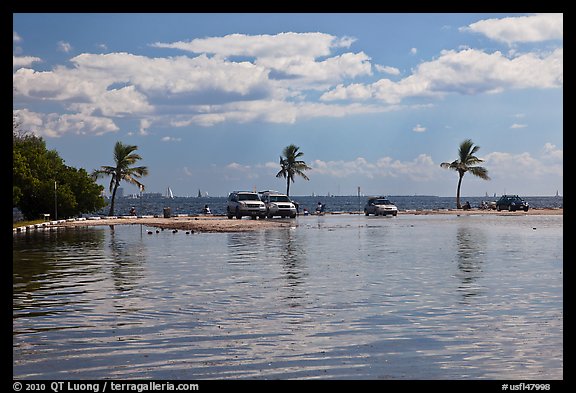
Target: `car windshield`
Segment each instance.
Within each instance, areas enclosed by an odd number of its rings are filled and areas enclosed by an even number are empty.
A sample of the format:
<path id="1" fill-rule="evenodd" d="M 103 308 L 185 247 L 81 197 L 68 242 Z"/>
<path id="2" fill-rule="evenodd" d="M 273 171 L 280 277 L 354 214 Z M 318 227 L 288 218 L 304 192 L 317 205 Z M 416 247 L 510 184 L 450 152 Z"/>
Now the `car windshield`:
<path id="1" fill-rule="evenodd" d="M 290 202 L 290 200 L 287 196 L 283 195 L 273 195 L 275 196 L 270 196 L 269 200 L 271 201 L 269 202 Z"/>
<path id="2" fill-rule="evenodd" d="M 241 201 L 259 201 L 258 195 L 256 194 L 238 194 L 238 200 Z"/>
<path id="3" fill-rule="evenodd" d="M 374 200 L 374 204 L 379 205 L 390 205 L 394 204 L 390 201 L 386 199 L 379 199 L 375 201 Z"/>

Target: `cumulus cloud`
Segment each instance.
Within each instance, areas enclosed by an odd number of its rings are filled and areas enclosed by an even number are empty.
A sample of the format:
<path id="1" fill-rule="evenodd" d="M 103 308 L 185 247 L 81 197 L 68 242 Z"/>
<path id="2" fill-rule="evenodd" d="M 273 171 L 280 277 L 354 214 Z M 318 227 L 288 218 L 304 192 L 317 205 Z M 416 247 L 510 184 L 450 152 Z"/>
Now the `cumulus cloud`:
<path id="1" fill-rule="evenodd" d="M 205 53 L 228 57 L 233 56 L 245 56 L 262 58 L 275 57 L 309 57 L 314 58 L 330 55 L 333 48 L 348 48 L 355 40 L 350 37 L 343 37 L 339 38 L 331 35 L 318 32 L 312 33 L 301 33 L 287 32 L 274 35 L 256 35 L 234 34 L 218 37 L 199 38 L 188 41 L 181 41 L 170 43 L 157 42 L 150 45 L 154 47 L 178 49 L 196 53 Z"/>
<path id="2" fill-rule="evenodd" d="M 533 179 L 544 178 L 548 176 L 557 176 L 561 178 L 563 175 L 563 151 L 552 144 L 547 143 L 543 148 L 541 157 L 535 157 L 527 152 L 517 154 L 502 152 L 494 152 L 490 153 L 485 156 L 483 166 L 490 168 L 490 175 L 493 180 L 527 178 Z"/>
<path id="3" fill-rule="evenodd" d="M 553 161 L 559 164 L 562 164 L 563 160 L 563 150 L 558 148 L 558 147 L 553 144 L 549 143 L 546 143 L 542 149 L 542 153 L 543 159 L 550 161 Z"/>
<path id="4" fill-rule="evenodd" d="M 382 79 L 372 84 L 352 84 L 347 86 L 339 85 L 322 95 L 321 99 L 327 101 L 348 99 L 353 100 L 374 98 L 389 103 L 398 103 L 406 97 L 430 96 L 440 96 L 451 93 L 467 94 L 494 93 L 508 89 L 535 88 L 558 88 L 563 86 L 563 49 L 559 48 L 547 54 L 528 53 L 509 58 L 500 52 L 487 53 L 473 48 L 459 51 L 451 50 L 442 51 L 439 58 L 419 64 L 411 75 L 397 82 L 386 79 Z"/>
<path id="5" fill-rule="evenodd" d="M 38 136 L 49 137 L 59 137 L 70 133 L 79 135 L 92 134 L 101 135 L 110 132 L 117 132 L 119 129 L 110 118 L 92 116 L 81 114 L 38 113 L 30 111 L 27 109 L 13 110 L 14 116 L 18 118 L 24 129 L 29 130 Z"/>
<path id="6" fill-rule="evenodd" d="M 14 69 L 22 67 L 28 67 L 32 65 L 33 63 L 37 62 L 41 62 L 42 60 L 41 58 L 30 56 L 13 56 L 13 67 Z"/>
<path id="7" fill-rule="evenodd" d="M 557 88 L 563 85 L 563 52 L 562 48 L 546 53 L 490 53 L 470 48 L 442 51 L 437 58 L 418 64 L 409 75 L 396 81 L 384 77 L 370 84 L 356 81 L 372 75 L 371 59 L 365 52 L 352 52 L 348 50 L 356 39 L 321 33 L 297 33 L 289 32 L 272 35 L 252 35 L 236 34 L 168 43 L 153 43 L 153 47 L 178 49 L 194 54 L 166 57 L 151 57 L 121 52 L 97 54 L 83 53 L 70 58 L 70 65 L 58 65 L 47 71 L 36 71 L 32 67 L 41 58 L 13 56 L 13 90 L 15 99 L 59 103 L 68 114 L 63 124 L 75 125 L 70 116 L 74 114 L 96 123 L 96 119 L 108 119 L 108 123 L 94 128 L 95 132 L 112 129 L 114 118 L 131 117 L 141 121 L 139 134 L 146 135 L 153 119 L 154 125 L 177 127 L 195 125 L 208 127 L 227 122 L 245 123 L 255 121 L 291 124 L 302 118 L 334 117 L 399 110 L 404 99 L 412 97 L 441 97 L 446 94 L 471 94 L 492 93 L 514 88 Z M 375 65 L 376 72 L 400 76 L 400 71 L 395 67 Z M 53 128 L 55 134 L 63 133 L 61 128 Z M 72 49 L 64 42 L 60 42 L 65 50 Z M 418 125 L 413 131 L 423 132 Z M 70 132 L 80 132 L 73 126 Z"/>
<path id="8" fill-rule="evenodd" d="M 563 14 L 559 13 L 548 13 L 517 17 L 509 17 L 497 19 L 489 19 L 483 20 L 470 24 L 469 26 L 460 28 L 461 31 L 468 31 L 480 33 L 491 39 L 509 44 L 520 42 L 537 42 L 549 40 L 563 40 Z"/>

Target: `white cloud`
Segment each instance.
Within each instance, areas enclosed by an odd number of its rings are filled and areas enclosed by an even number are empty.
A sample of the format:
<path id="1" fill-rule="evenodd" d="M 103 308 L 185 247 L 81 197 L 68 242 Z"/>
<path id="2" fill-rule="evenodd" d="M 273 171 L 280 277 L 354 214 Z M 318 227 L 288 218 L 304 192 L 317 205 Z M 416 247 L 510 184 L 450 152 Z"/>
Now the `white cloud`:
<path id="1" fill-rule="evenodd" d="M 515 123 L 510 126 L 511 129 L 518 129 L 528 127 L 526 126 L 528 125 L 524 124 Z"/>
<path id="2" fill-rule="evenodd" d="M 558 148 L 553 144 L 549 143 L 546 143 L 543 148 L 542 151 L 542 155 L 544 160 L 551 161 L 556 162 L 556 163 L 561 165 L 563 161 L 563 150 Z"/>
<path id="3" fill-rule="evenodd" d="M 410 54 L 415 55 L 416 55 L 418 51 L 417 48 L 413 47 L 410 50 Z"/>
<path id="4" fill-rule="evenodd" d="M 12 56 L 15 69 L 13 76 L 13 91 L 15 100 L 40 101 L 60 104 L 66 112 L 93 119 L 131 117 L 141 121 L 139 135 L 147 135 L 153 118 L 154 125 L 180 127 L 195 125 L 207 127 L 226 122 L 244 123 L 254 121 L 291 124 L 300 119 L 343 116 L 398 110 L 403 100 L 409 97 L 440 97 L 449 93 L 468 94 L 492 93 L 512 88 L 557 88 L 563 85 L 563 52 L 561 48 L 548 53 L 532 53 L 505 55 L 499 52 L 489 53 L 473 49 L 443 51 L 438 58 L 419 64 L 408 76 L 397 81 L 383 78 L 373 83 L 358 83 L 353 79 L 372 75 L 371 58 L 363 52 L 354 53 L 347 51 L 355 39 L 320 33 L 283 33 L 274 35 L 259 35 L 251 36 L 239 34 L 171 43 L 155 43 L 155 47 L 176 48 L 199 54 L 195 56 L 149 57 L 127 53 L 81 54 L 70 59 L 71 66 L 58 65 L 47 71 L 37 71 L 29 67 L 40 58 Z M 375 65 L 376 71 L 399 76 L 401 72 L 394 67 Z M 350 100 L 352 103 L 336 104 L 336 100 Z M 311 100 L 319 94 L 320 102 Z"/>
<path id="5" fill-rule="evenodd" d="M 89 116 L 81 114 L 64 114 L 52 113 L 46 114 L 33 112 L 26 109 L 12 111 L 22 125 L 23 129 L 29 130 L 38 136 L 49 137 L 59 137 L 69 133 L 81 135 L 90 134 L 101 135 L 110 132 L 115 132 L 119 130 L 112 120 L 102 117 Z"/>
<path id="6" fill-rule="evenodd" d="M 397 68 L 389 66 L 384 66 L 376 64 L 375 66 L 376 70 L 380 72 L 385 73 L 392 75 L 400 75 L 400 70 Z"/>
<path id="7" fill-rule="evenodd" d="M 500 52 L 486 53 L 480 50 L 470 49 L 459 51 L 450 50 L 442 51 L 439 58 L 419 64 L 411 75 L 397 82 L 386 79 L 382 79 L 370 85 L 352 84 L 348 86 L 339 85 L 321 96 L 321 100 L 366 99 L 371 98 L 394 104 L 407 97 L 428 96 L 439 96 L 450 93 L 469 94 L 494 93 L 509 89 L 532 88 L 558 88 L 563 86 L 563 48 L 544 54 L 528 53 L 509 58 Z"/>
<path id="8" fill-rule="evenodd" d="M 181 141 L 181 138 L 166 136 L 164 137 L 162 137 L 161 140 L 163 142 L 177 142 Z"/>
<path id="9" fill-rule="evenodd" d="M 252 168 L 248 165 L 243 165 L 236 162 L 229 163 L 231 164 L 226 165 L 226 168 L 234 170 L 238 170 L 243 171 L 249 170 Z"/>
<path id="10" fill-rule="evenodd" d="M 17 32 L 13 31 L 13 41 L 14 43 L 18 43 L 22 41 L 22 38 L 21 37 Z"/>
<path id="11" fill-rule="evenodd" d="M 562 150 L 556 148 L 554 145 L 547 143 L 544 147 L 542 156 L 539 158 L 533 156 L 527 152 L 516 154 L 501 152 L 493 152 L 485 156 L 483 166 L 489 169 L 490 175 L 493 180 L 502 180 L 509 179 L 528 178 L 535 182 L 540 178 L 545 178 L 548 176 L 563 176 L 563 168 L 562 161 L 563 157 Z"/>
<path id="12" fill-rule="evenodd" d="M 30 56 L 13 56 L 13 68 L 27 67 L 31 65 L 36 62 L 41 62 L 42 60 L 41 58 Z"/>
<path id="13" fill-rule="evenodd" d="M 417 124 L 412 130 L 415 132 L 424 132 L 428 129 L 427 128 L 419 124 Z"/>
<path id="14" fill-rule="evenodd" d="M 563 14 L 559 13 L 548 13 L 517 17 L 509 17 L 498 19 L 488 19 L 479 21 L 471 24 L 467 27 L 460 28 L 461 31 L 470 31 L 480 33 L 485 35 L 490 39 L 510 44 L 518 42 L 536 42 L 559 39 L 563 39 Z"/>
<path id="15" fill-rule="evenodd" d="M 71 44 L 63 41 L 59 41 L 57 44 L 57 46 L 58 50 L 66 53 L 70 52 L 72 49 L 72 48 Z"/>
<path id="16" fill-rule="evenodd" d="M 274 35 L 256 35 L 234 34 L 218 37 L 211 37 L 171 43 L 155 43 L 151 45 L 158 48 L 172 48 L 197 53 L 208 53 L 226 57 L 231 56 L 270 57 L 304 57 L 315 58 L 330 55 L 332 48 L 348 48 L 355 40 L 350 37 L 339 38 L 325 33 L 300 33 L 288 32 Z"/>

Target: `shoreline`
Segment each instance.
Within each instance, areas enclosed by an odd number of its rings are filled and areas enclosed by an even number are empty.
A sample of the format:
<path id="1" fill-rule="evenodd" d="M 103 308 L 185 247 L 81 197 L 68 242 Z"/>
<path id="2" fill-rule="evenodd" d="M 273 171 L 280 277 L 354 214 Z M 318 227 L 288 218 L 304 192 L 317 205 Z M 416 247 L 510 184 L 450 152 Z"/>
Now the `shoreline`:
<path id="1" fill-rule="evenodd" d="M 54 221 L 14 228 L 14 233 L 38 229 L 65 227 L 99 226 L 106 225 L 135 225 L 139 224 L 162 229 L 183 230 L 195 232 L 246 232 L 269 228 L 289 228 L 298 225 L 294 219 L 275 218 L 266 220 L 245 218 L 241 219 L 229 219 L 224 215 L 215 215 L 211 216 L 199 215 L 190 216 L 176 216 L 169 218 L 165 218 L 157 216 L 145 216 L 93 217 Z M 525 215 L 563 215 L 563 208 L 545 208 L 541 209 L 531 209 L 527 212 L 521 211 L 516 212 L 474 209 L 467 210 L 451 209 L 407 210 L 399 211 L 397 215 L 502 215 L 506 216 Z M 363 215 L 363 212 L 326 212 L 325 216 L 340 215 Z M 314 213 L 308 217 L 315 217 Z M 305 217 L 301 213 L 299 217 Z"/>

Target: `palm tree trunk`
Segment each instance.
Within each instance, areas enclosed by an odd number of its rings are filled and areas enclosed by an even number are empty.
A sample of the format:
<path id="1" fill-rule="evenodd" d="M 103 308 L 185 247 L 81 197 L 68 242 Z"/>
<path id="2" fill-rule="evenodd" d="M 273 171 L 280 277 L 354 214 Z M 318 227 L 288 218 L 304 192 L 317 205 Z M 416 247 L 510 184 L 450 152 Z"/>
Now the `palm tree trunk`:
<path id="1" fill-rule="evenodd" d="M 289 196 L 290 182 L 290 176 L 287 176 L 287 191 L 286 195 Z"/>
<path id="2" fill-rule="evenodd" d="M 461 209 L 460 195 L 461 185 L 463 177 L 463 173 L 459 175 L 459 179 L 457 187 L 456 204 L 457 209 Z"/>
<path id="3" fill-rule="evenodd" d="M 118 182 L 115 182 L 111 198 L 110 210 L 109 211 L 109 216 L 113 216 L 114 214 L 115 200 L 117 189 L 119 185 Z"/>

